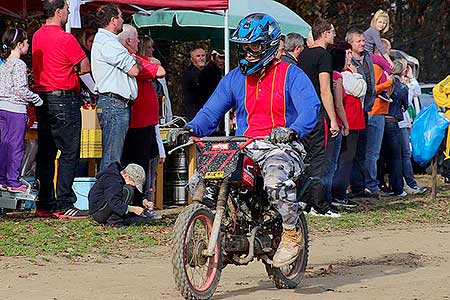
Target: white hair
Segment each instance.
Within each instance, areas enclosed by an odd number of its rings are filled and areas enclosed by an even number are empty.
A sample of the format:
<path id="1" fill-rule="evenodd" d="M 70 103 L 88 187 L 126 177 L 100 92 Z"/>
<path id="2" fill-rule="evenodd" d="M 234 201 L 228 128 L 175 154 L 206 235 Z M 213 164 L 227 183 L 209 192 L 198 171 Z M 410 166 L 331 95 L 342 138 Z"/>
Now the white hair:
<path id="1" fill-rule="evenodd" d="M 137 32 L 136 28 L 131 25 L 127 24 L 123 24 L 123 28 L 122 32 L 118 34 L 118 39 L 121 44 L 125 44 L 126 40 L 130 38 L 137 37 Z"/>

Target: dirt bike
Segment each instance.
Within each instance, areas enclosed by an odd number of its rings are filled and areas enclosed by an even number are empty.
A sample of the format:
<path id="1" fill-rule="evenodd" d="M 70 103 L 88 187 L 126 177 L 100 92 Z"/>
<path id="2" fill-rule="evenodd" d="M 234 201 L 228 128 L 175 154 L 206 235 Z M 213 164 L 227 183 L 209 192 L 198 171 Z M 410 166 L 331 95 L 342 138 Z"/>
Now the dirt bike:
<path id="1" fill-rule="evenodd" d="M 222 271 L 227 264 L 246 265 L 255 259 L 262 261 L 269 276 L 277 288 L 294 288 L 301 283 L 306 269 L 308 256 L 308 228 L 303 212 L 301 212 L 298 226 L 302 236 L 300 250 L 295 261 L 290 265 L 280 268 L 272 267 L 272 259 L 281 240 L 282 228 L 282 220 L 280 215 L 270 204 L 267 193 L 263 190 L 263 179 L 258 165 L 241 151 L 253 143 L 254 139 L 243 137 L 213 137 L 199 138 L 191 137 L 188 142 L 173 149 L 169 153 L 192 144 L 197 145 L 197 171 L 200 178 L 193 195 L 193 203 L 186 207 L 176 220 L 173 233 L 172 256 L 172 264 L 176 286 L 185 299 L 210 299 L 217 288 Z M 312 179 L 308 179 L 299 186 L 297 197 L 299 201 Z"/>

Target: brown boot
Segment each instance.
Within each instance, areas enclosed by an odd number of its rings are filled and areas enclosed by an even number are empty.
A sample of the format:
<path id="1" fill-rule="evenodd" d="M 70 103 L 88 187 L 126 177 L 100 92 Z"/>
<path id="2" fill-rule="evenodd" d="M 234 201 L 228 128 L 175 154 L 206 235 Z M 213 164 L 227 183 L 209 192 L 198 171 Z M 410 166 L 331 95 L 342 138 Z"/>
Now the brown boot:
<path id="1" fill-rule="evenodd" d="M 302 248 L 302 241 L 301 232 L 295 228 L 286 228 L 283 224 L 283 231 L 280 243 L 276 252 L 273 258 L 273 267 L 279 268 L 290 264 L 295 261 L 299 252 Z"/>

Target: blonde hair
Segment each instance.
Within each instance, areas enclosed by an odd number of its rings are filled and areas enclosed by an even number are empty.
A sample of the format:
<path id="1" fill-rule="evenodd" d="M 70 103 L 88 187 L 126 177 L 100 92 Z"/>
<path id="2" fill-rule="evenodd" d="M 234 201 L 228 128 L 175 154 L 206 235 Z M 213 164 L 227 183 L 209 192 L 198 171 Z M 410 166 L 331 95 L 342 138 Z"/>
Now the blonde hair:
<path id="1" fill-rule="evenodd" d="M 386 33 L 389 29 L 390 24 L 389 17 L 388 13 L 383 10 L 379 9 L 374 15 L 371 20 L 370 26 L 372 27 L 376 27 L 376 23 L 379 18 L 386 18 L 387 23 L 385 27 L 382 31 L 381 33 Z"/>
<path id="2" fill-rule="evenodd" d="M 393 69 L 392 67 L 391 73 L 394 75 L 398 75 L 400 76 L 404 71 L 407 67 L 407 63 L 406 59 L 400 58 L 402 59 L 398 59 L 394 60 L 393 65 Z"/>
<path id="3" fill-rule="evenodd" d="M 148 36 L 145 36 L 140 38 L 140 41 L 138 45 L 138 53 L 143 56 L 147 55 L 145 54 L 147 49 L 150 48 L 150 44 L 153 48 L 154 45 L 154 42 L 152 38 Z"/>

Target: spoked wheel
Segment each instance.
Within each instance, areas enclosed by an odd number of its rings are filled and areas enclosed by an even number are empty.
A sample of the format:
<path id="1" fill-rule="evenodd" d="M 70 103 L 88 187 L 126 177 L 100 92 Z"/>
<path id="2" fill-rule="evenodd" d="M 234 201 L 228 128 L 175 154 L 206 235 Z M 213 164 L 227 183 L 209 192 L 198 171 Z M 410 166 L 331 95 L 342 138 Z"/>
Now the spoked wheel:
<path id="1" fill-rule="evenodd" d="M 214 219 L 214 216 L 208 208 L 201 204 L 195 203 L 190 205 L 178 216 L 174 229 L 172 249 L 172 263 L 176 286 L 185 299 L 209 299 L 215 291 L 218 285 L 221 273 L 221 258 L 220 241 L 217 242 L 214 255 L 210 257 L 205 256 L 203 252 L 207 249 Z"/>
<path id="2" fill-rule="evenodd" d="M 299 222 L 299 229 L 301 232 L 302 241 L 302 245 L 301 249 L 298 254 L 297 259 L 292 263 L 286 266 L 279 268 L 272 267 L 272 265 L 265 263 L 266 270 L 269 276 L 274 283 L 276 287 L 281 289 L 294 288 L 302 282 L 306 268 L 308 259 L 308 230 L 306 221 L 305 216 L 301 212 Z M 281 237 L 281 231 L 280 229 L 279 236 L 275 238 L 279 241 L 276 243 L 277 247 Z"/>

